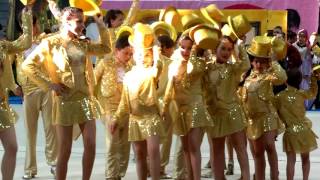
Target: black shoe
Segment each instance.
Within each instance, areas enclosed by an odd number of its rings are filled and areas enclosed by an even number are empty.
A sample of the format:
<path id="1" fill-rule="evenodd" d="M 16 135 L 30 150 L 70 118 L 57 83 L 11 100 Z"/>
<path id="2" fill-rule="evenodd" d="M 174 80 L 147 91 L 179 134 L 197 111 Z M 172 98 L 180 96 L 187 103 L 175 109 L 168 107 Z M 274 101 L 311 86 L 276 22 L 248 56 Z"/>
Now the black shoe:
<path id="1" fill-rule="evenodd" d="M 228 163 L 228 167 L 227 170 L 226 175 L 234 175 L 234 164 L 232 163 Z"/>
<path id="2" fill-rule="evenodd" d="M 50 171 L 51 174 L 55 177 L 56 177 L 56 166 L 51 166 Z"/>

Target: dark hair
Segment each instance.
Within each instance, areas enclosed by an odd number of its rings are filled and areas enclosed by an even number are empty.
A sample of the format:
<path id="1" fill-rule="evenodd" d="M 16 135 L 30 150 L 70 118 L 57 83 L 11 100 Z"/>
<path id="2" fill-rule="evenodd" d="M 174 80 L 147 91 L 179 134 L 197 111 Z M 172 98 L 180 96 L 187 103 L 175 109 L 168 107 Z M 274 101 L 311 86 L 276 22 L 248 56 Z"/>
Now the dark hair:
<path id="1" fill-rule="evenodd" d="M 118 16 L 119 15 L 124 15 L 122 11 L 117 9 L 111 9 L 108 11 L 107 12 L 104 18 L 104 20 L 105 24 L 109 27 L 113 27 L 111 25 L 111 20 L 115 20 Z"/>
<path id="2" fill-rule="evenodd" d="M 120 50 L 125 48 L 131 45 L 129 44 L 128 39 L 129 35 L 123 35 L 125 36 L 121 36 L 116 40 L 115 47 L 116 49 Z"/>
<path id="3" fill-rule="evenodd" d="M 217 46 L 218 48 L 223 39 L 225 39 L 232 43 L 233 47 L 235 45 L 236 41 L 233 41 L 229 36 L 223 35 L 220 39 Z"/>
<path id="4" fill-rule="evenodd" d="M 161 49 L 166 48 L 171 48 L 175 46 L 175 44 L 173 40 L 167 35 L 162 35 L 158 37 L 158 40 L 160 44 L 161 48 Z"/>
<path id="5" fill-rule="evenodd" d="M 298 12 L 294 9 L 287 9 L 288 13 L 287 14 L 287 25 L 288 29 L 291 29 L 292 27 L 296 27 L 298 30 L 300 26 L 300 16 Z"/>
<path id="6" fill-rule="evenodd" d="M 299 68 L 302 63 L 301 55 L 300 54 L 296 47 L 295 47 L 292 45 L 288 45 L 287 50 L 287 59 L 286 57 L 288 69 L 297 68 Z"/>
<path id="7" fill-rule="evenodd" d="M 274 35 L 273 34 L 273 30 L 267 30 L 267 37 L 273 37 Z"/>
<path id="8" fill-rule="evenodd" d="M 288 30 L 287 34 L 287 38 L 290 39 L 296 38 L 297 36 L 298 35 L 294 32 L 290 30 Z"/>
<path id="9" fill-rule="evenodd" d="M 280 29 L 282 32 L 282 27 L 281 26 L 277 26 L 272 29 Z"/>
<path id="10" fill-rule="evenodd" d="M 294 68 L 292 69 L 288 69 L 286 72 L 288 78 L 287 79 L 287 84 L 298 89 L 299 89 L 300 84 L 302 80 L 302 74 L 298 68 Z"/>

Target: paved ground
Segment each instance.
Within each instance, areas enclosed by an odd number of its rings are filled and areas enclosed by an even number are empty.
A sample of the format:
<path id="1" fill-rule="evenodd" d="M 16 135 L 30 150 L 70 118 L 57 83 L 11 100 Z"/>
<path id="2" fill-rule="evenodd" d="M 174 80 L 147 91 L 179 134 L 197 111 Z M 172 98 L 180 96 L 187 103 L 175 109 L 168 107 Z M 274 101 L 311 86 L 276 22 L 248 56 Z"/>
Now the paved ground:
<path id="1" fill-rule="evenodd" d="M 25 150 L 26 134 L 25 134 L 22 109 L 22 105 L 13 105 L 13 108 L 18 112 L 20 119 L 16 126 L 19 148 L 16 171 L 14 179 L 21 179 L 23 173 Z M 97 180 L 104 179 L 104 152 L 105 148 L 104 141 L 105 136 L 104 133 L 104 128 L 101 122 L 97 122 L 97 153 L 93 171 L 92 179 Z M 49 167 L 45 164 L 44 149 L 44 134 L 43 132 L 42 123 L 39 123 L 37 145 L 38 165 L 38 175 L 36 180 L 48 180 L 53 179 L 49 172 Z M 69 163 L 68 180 L 77 180 L 81 179 L 81 168 L 82 146 L 82 141 L 80 140 L 74 142 L 72 153 Z M 311 165 L 310 180 L 320 180 L 320 151 L 316 150 L 311 153 Z M 277 147 L 279 158 L 280 179 L 286 179 L 285 171 L 286 161 L 286 157 L 282 150 L 282 137 L 278 137 L 279 141 L 277 143 Z M 320 136 L 320 112 L 308 112 L 308 116 L 313 122 L 313 127 L 316 133 Z M 202 163 L 203 165 L 209 160 L 209 149 L 207 141 L 205 140 L 201 147 L 202 155 Z M 127 174 L 124 179 L 131 180 L 137 179 L 135 171 L 135 163 L 131 161 L 130 162 Z M 297 159 L 295 180 L 302 179 L 301 165 L 299 157 Z M 229 180 L 234 180 L 238 178 L 240 173 L 238 163 L 235 163 L 235 175 L 226 177 Z M 249 152 L 251 173 L 253 171 L 253 161 Z M 173 163 L 170 163 L 168 168 L 168 172 L 171 173 Z M 3 150 L 0 146 L 0 158 L 3 154 Z M 131 160 L 134 154 L 131 151 Z M 170 159 L 173 160 L 173 152 Z M 175 137 L 174 138 L 174 144 L 175 142 Z M 268 173 L 268 166 L 267 171 Z"/>

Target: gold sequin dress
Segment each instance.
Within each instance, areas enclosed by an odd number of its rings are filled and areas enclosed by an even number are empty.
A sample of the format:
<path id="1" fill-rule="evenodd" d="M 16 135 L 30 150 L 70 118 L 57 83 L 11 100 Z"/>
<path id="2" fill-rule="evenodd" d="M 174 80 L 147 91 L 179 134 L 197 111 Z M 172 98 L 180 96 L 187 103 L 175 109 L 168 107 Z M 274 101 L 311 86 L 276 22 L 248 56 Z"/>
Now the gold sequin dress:
<path id="1" fill-rule="evenodd" d="M 247 54 L 243 46 L 239 46 L 240 54 L 240 59 L 235 62 L 231 62 L 220 64 L 214 61 L 209 62 L 207 66 L 206 82 L 205 84 L 206 86 L 208 110 L 210 114 L 214 121 L 214 126 L 207 131 L 211 136 L 213 138 L 221 137 L 229 135 L 242 130 L 246 127 L 246 119 L 242 105 L 237 93 L 237 91 L 241 78 L 242 74 L 250 69 L 250 62 Z"/>
<path id="2" fill-rule="evenodd" d="M 119 106 L 114 118 L 115 120 L 121 127 L 125 122 L 123 117 L 129 114 L 129 126 L 128 141 L 141 141 L 145 140 L 149 137 L 154 136 L 158 136 L 163 137 L 164 133 L 163 123 L 160 117 L 159 112 L 157 91 L 156 90 L 157 84 L 156 84 L 158 75 L 154 67 L 145 68 L 147 67 L 134 66 L 125 76 L 123 83 L 123 87 L 121 99 Z"/>
<path id="3" fill-rule="evenodd" d="M 187 134 L 192 128 L 204 128 L 213 126 L 213 121 L 208 111 L 204 98 L 203 79 L 205 71 L 206 64 L 204 59 L 195 56 L 195 50 L 192 50 L 189 61 L 175 60 L 170 64 L 169 69 L 169 79 L 164 98 L 164 103 L 168 105 L 169 101 L 173 101 L 175 105 L 170 111 L 176 111 L 173 115 L 173 132 L 178 135 L 182 136 Z"/>
<path id="4" fill-rule="evenodd" d="M 32 41 L 32 11 L 28 12 L 24 12 L 22 15 L 22 23 L 23 35 L 16 40 L 12 42 L 4 40 L 0 41 L 0 60 L 3 66 L 3 70 L 0 74 L 0 128 L 0 132 L 13 126 L 17 119 L 17 115 L 14 111 L 9 105 L 8 100 L 8 96 L 7 91 L 8 89 L 12 91 L 17 88 L 14 78 L 11 66 L 10 55 L 12 55 L 23 51 L 31 47 Z"/>
<path id="5" fill-rule="evenodd" d="M 316 149 L 317 147 L 316 134 L 311 130 L 312 122 L 306 117 L 306 113 L 304 105 L 304 100 L 309 99 L 314 99 L 318 91 L 317 84 L 317 80 L 314 76 L 311 79 L 311 85 L 309 90 L 299 90 L 293 87 L 289 86 L 283 91 L 279 93 L 276 97 L 276 102 L 281 120 L 285 123 L 286 128 L 285 132 L 283 136 L 283 148 L 284 152 L 306 153 Z"/>
<path id="6" fill-rule="evenodd" d="M 247 136 L 249 139 L 254 140 L 258 139 L 263 133 L 274 130 L 278 130 L 279 132 L 284 128 L 282 123 L 273 104 L 274 100 L 273 85 L 278 85 L 282 84 L 286 81 L 287 77 L 285 72 L 280 65 L 276 62 L 272 62 L 271 68 L 269 68 L 266 72 L 260 73 L 253 71 L 251 73 L 247 78 L 244 85 L 243 90 L 244 95 L 242 95 L 244 102 L 245 111 L 246 111 L 248 119 Z"/>
<path id="7" fill-rule="evenodd" d="M 108 34 L 105 28 L 101 27 L 99 29 L 100 33 L 101 43 L 91 43 L 90 41 L 78 39 L 65 40 L 60 34 L 55 35 L 43 40 L 39 45 L 27 58 L 22 64 L 22 68 L 24 72 L 30 79 L 44 90 L 48 90 L 51 83 L 63 83 L 67 88 L 66 93 L 59 95 L 55 94 L 53 97 L 53 123 L 64 126 L 70 126 L 99 118 L 99 115 L 103 112 L 98 102 L 94 96 L 94 90 L 95 80 L 91 61 L 87 57 L 90 55 L 101 55 L 110 52 L 110 48 L 108 46 Z M 41 69 L 46 68 L 46 74 Z"/>

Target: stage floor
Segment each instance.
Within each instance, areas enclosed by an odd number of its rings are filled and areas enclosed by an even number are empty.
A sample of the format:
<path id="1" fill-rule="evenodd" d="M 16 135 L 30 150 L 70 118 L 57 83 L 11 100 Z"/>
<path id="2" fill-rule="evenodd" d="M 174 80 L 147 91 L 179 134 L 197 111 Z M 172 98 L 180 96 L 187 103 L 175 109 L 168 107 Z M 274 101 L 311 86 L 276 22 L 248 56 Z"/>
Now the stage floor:
<path id="1" fill-rule="evenodd" d="M 13 105 L 13 107 L 18 113 L 20 118 L 16 125 L 16 130 L 19 148 L 17 158 L 17 165 L 14 179 L 21 179 L 24 173 L 25 148 L 26 142 L 26 135 L 24 125 L 24 117 L 22 107 L 22 105 Z M 97 180 L 104 179 L 104 172 L 105 162 L 104 158 L 105 146 L 105 132 L 103 124 L 99 121 L 97 121 L 97 152 L 91 180 L 92 179 Z M 44 144 L 45 146 L 43 127 L 41 117 L 39 120 L 37 146 L 37 153 L 38 171 L 37 180 L 45 180 L 54 179 L 50 173 L 50 169 L 45 160 L 44 149 Z M 69 163 L 68 180 L 77 180 L 81 179 L 82 170 L 81 169 L 82 154 L 83 150 L 81 137 L 78 141 L 74 142 L 72 152 Z M 318 174 L 320 170 L 320 152 L 319 149 L 312 152 L 310 157 L 311 163 L 310 180 L 316 180 L 320 179 L 320 174 Z M 276 143 L 279 159 L 280 180 L 286 180 L 286 155 L 282 151 L 282 137 L 281 135 Z M 320 112 L 313 111 L 306 114 L 313 121 L 313 128 L 317 135 L 320 135 Z M 127 173 L 124 179 L 131 180 L 137 179 L 135 168 L 135 164 L 132 160 L 133 152 L 131 151 L 130 161 Z M 202 166 L 209 160 L 209 147 L 206 139 L 204 139 L 201 149 L 202 155 Z M 172 144 L 170 163 L 167 168 L 168 173 L 171 174 L 173 167 L 174 152 L 176 137 L 174 135 L 173 146 Z M 299 157 L 297 157 L 295 179 L 302 179 L 301 162 Z M 240 176 L 240 170 L 237 161 L 235 161 L 235 175 L 231 176 L 227 176 L 227 180 L 237 180 Z M 254 167 L 251 154 L 248 149 L 251 173 L 252 175 Z M 3 149 L 0 145 L 0 158 L 3 154 Z M 267 174 L 269 177 L 269 168 L 267 164 Z M 203 172 L 209 171 L 204 168 Z"/>

